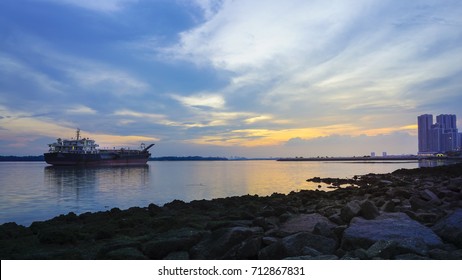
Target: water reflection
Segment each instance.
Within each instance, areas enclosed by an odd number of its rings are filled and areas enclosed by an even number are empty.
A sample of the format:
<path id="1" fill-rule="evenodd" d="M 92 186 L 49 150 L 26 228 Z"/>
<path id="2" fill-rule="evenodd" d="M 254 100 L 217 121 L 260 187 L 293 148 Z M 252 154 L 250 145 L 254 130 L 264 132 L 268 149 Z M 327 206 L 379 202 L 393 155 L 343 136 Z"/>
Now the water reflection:
<path id="1" fill-rule="evenodd" d="M 28 226 L 32 221 L 48 219 L 61 214 L 71 212 L 80 213 L 107 210 L 114 207 L 124 209 L 134 206 L 144 207 L 152 203 L 162 205 L 175 199 L 187 201 L 250 194 L 269 195 L 275 192 L 284 193 L 305 189 L 318 189 L 318 184 L 305 181 L 313 177 L 351 178 L 355 175 L 388 173 L 403 168 L 412 168 L 442 165 L 448 163 L 441 160 L 435 161 L 381 163 L 311 162 L 242 161 L 202 162 L 148 162 L 147 166 L 125 167 L 53 167 L 41 162 L 0 163 L 0 223 L 14 221 Z"/>
<path id="2" fill-rule="evenodd" d="M 434 167 L 448 165 L 458 163 L 462 161 L 453 160 L 437 159 L 426 159 L 424 160 L 419 160 L 419 167 Z"/>
<path id="3" fill-rule="evenodd" d="M 68 197 L 74 195 L 77 200 L 82 196 L 91 195 L 96 192 L 109 192 L 114 190 L 114 188 L 119 189 L 120 187 L 133 188 L 144 186 L 149 182 L 149 165 L 144 166 L 114 167 L 70 167 L 50 166 L 44 167 L 44 182 L 46 186 L 60 197 Z"/>

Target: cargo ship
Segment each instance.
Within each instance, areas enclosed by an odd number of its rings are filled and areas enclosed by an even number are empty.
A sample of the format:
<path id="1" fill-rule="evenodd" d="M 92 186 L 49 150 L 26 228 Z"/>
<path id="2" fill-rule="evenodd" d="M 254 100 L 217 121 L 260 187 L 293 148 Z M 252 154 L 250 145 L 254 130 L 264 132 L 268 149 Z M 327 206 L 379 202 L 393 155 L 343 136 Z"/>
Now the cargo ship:
<path id="1" fill-rule="evenodd" d="M 142 144 L 141 145 L 140 149 L 127 149 L 123 148 L 117 149 L 98 149 L 99 145 L 92 139 L 80 137 L 80 129 L 77 129 L 75 139 L 64 139 L 58 138 L 56 142 L 49 144 L 49 151 L 43 155 L 46 163 L 59 166 L 119 166 L 146 165 L 151 155 L 148 150 L 155 144 L 148 145 Z"/>

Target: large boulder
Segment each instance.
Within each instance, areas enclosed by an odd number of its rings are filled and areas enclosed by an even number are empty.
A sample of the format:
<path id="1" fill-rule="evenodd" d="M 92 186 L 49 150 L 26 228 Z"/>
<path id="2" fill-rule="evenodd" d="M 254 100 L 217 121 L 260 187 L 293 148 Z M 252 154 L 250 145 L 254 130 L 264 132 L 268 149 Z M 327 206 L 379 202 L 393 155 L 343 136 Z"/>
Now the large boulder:
<path id="1" fill-rule="evenodd" d="M 351 222 L 349 227 L 344 232 L 342 242 L 342 248 L 347 250 L 351 249 L 360 248 L 366 249 L 378 241 L 382 240 L 386 241 L 407 242 L 414 240 L 420 244 L 422 242 L 429 247 L 436 247 L 442 245 L 441 239 L 429 228 L 413 220 L 403 213 L 385 213 L 372 220 L 368 220 L 358 217 L 354 218 Z"/>
<path id="2" fill-rule="evenodd" d="M 432 229 L 443 239 L 453 243 L 462 249 L 462 209 L 458 209 L 451 214 L 447 216 L 434 225 Z"/>

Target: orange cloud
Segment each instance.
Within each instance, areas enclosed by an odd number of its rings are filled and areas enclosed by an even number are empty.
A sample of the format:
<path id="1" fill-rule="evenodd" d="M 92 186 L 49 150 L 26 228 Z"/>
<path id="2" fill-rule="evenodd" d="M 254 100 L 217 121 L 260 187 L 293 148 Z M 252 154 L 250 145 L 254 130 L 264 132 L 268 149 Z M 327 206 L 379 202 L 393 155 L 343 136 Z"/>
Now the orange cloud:
<path id="1" fill-rule="evenodd" d="M 267 146 L 280 145 L 293 138 L 311 139 L 321 137 L 337 134 L 338 135 L 348 135 L 357 136 L 362 134 L 370 136 L 373 136 L 381 134 L 389 134 L 401 131 L 409 133 L 415 131 L 417 125 L 409 125 L 401 127 L 393 127 L 365 130 L 350 124 L 341 124 L 329 126 L 308 128 L 297 128 L 276 130 L 268 129 L 248 129 L 234 130 L 229 132 L 212 135 L 206 135 L 199 138 L 188 140 L 187 142 L 206 145 L 229 146 L 239 146 L 248 147 Z"/>

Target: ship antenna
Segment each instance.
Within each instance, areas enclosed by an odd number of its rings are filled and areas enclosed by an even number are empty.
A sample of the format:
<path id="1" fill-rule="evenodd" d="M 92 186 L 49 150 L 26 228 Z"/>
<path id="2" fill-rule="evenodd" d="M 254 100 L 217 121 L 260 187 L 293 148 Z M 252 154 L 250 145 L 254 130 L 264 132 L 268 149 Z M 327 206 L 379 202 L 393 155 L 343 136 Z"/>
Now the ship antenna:
<path id="1" fill-rule="evenodd" d="M 80 136 L 80 130 L 81 129 L 77 128 L 76 133 L 76 140 L 79 140 Z"/>

